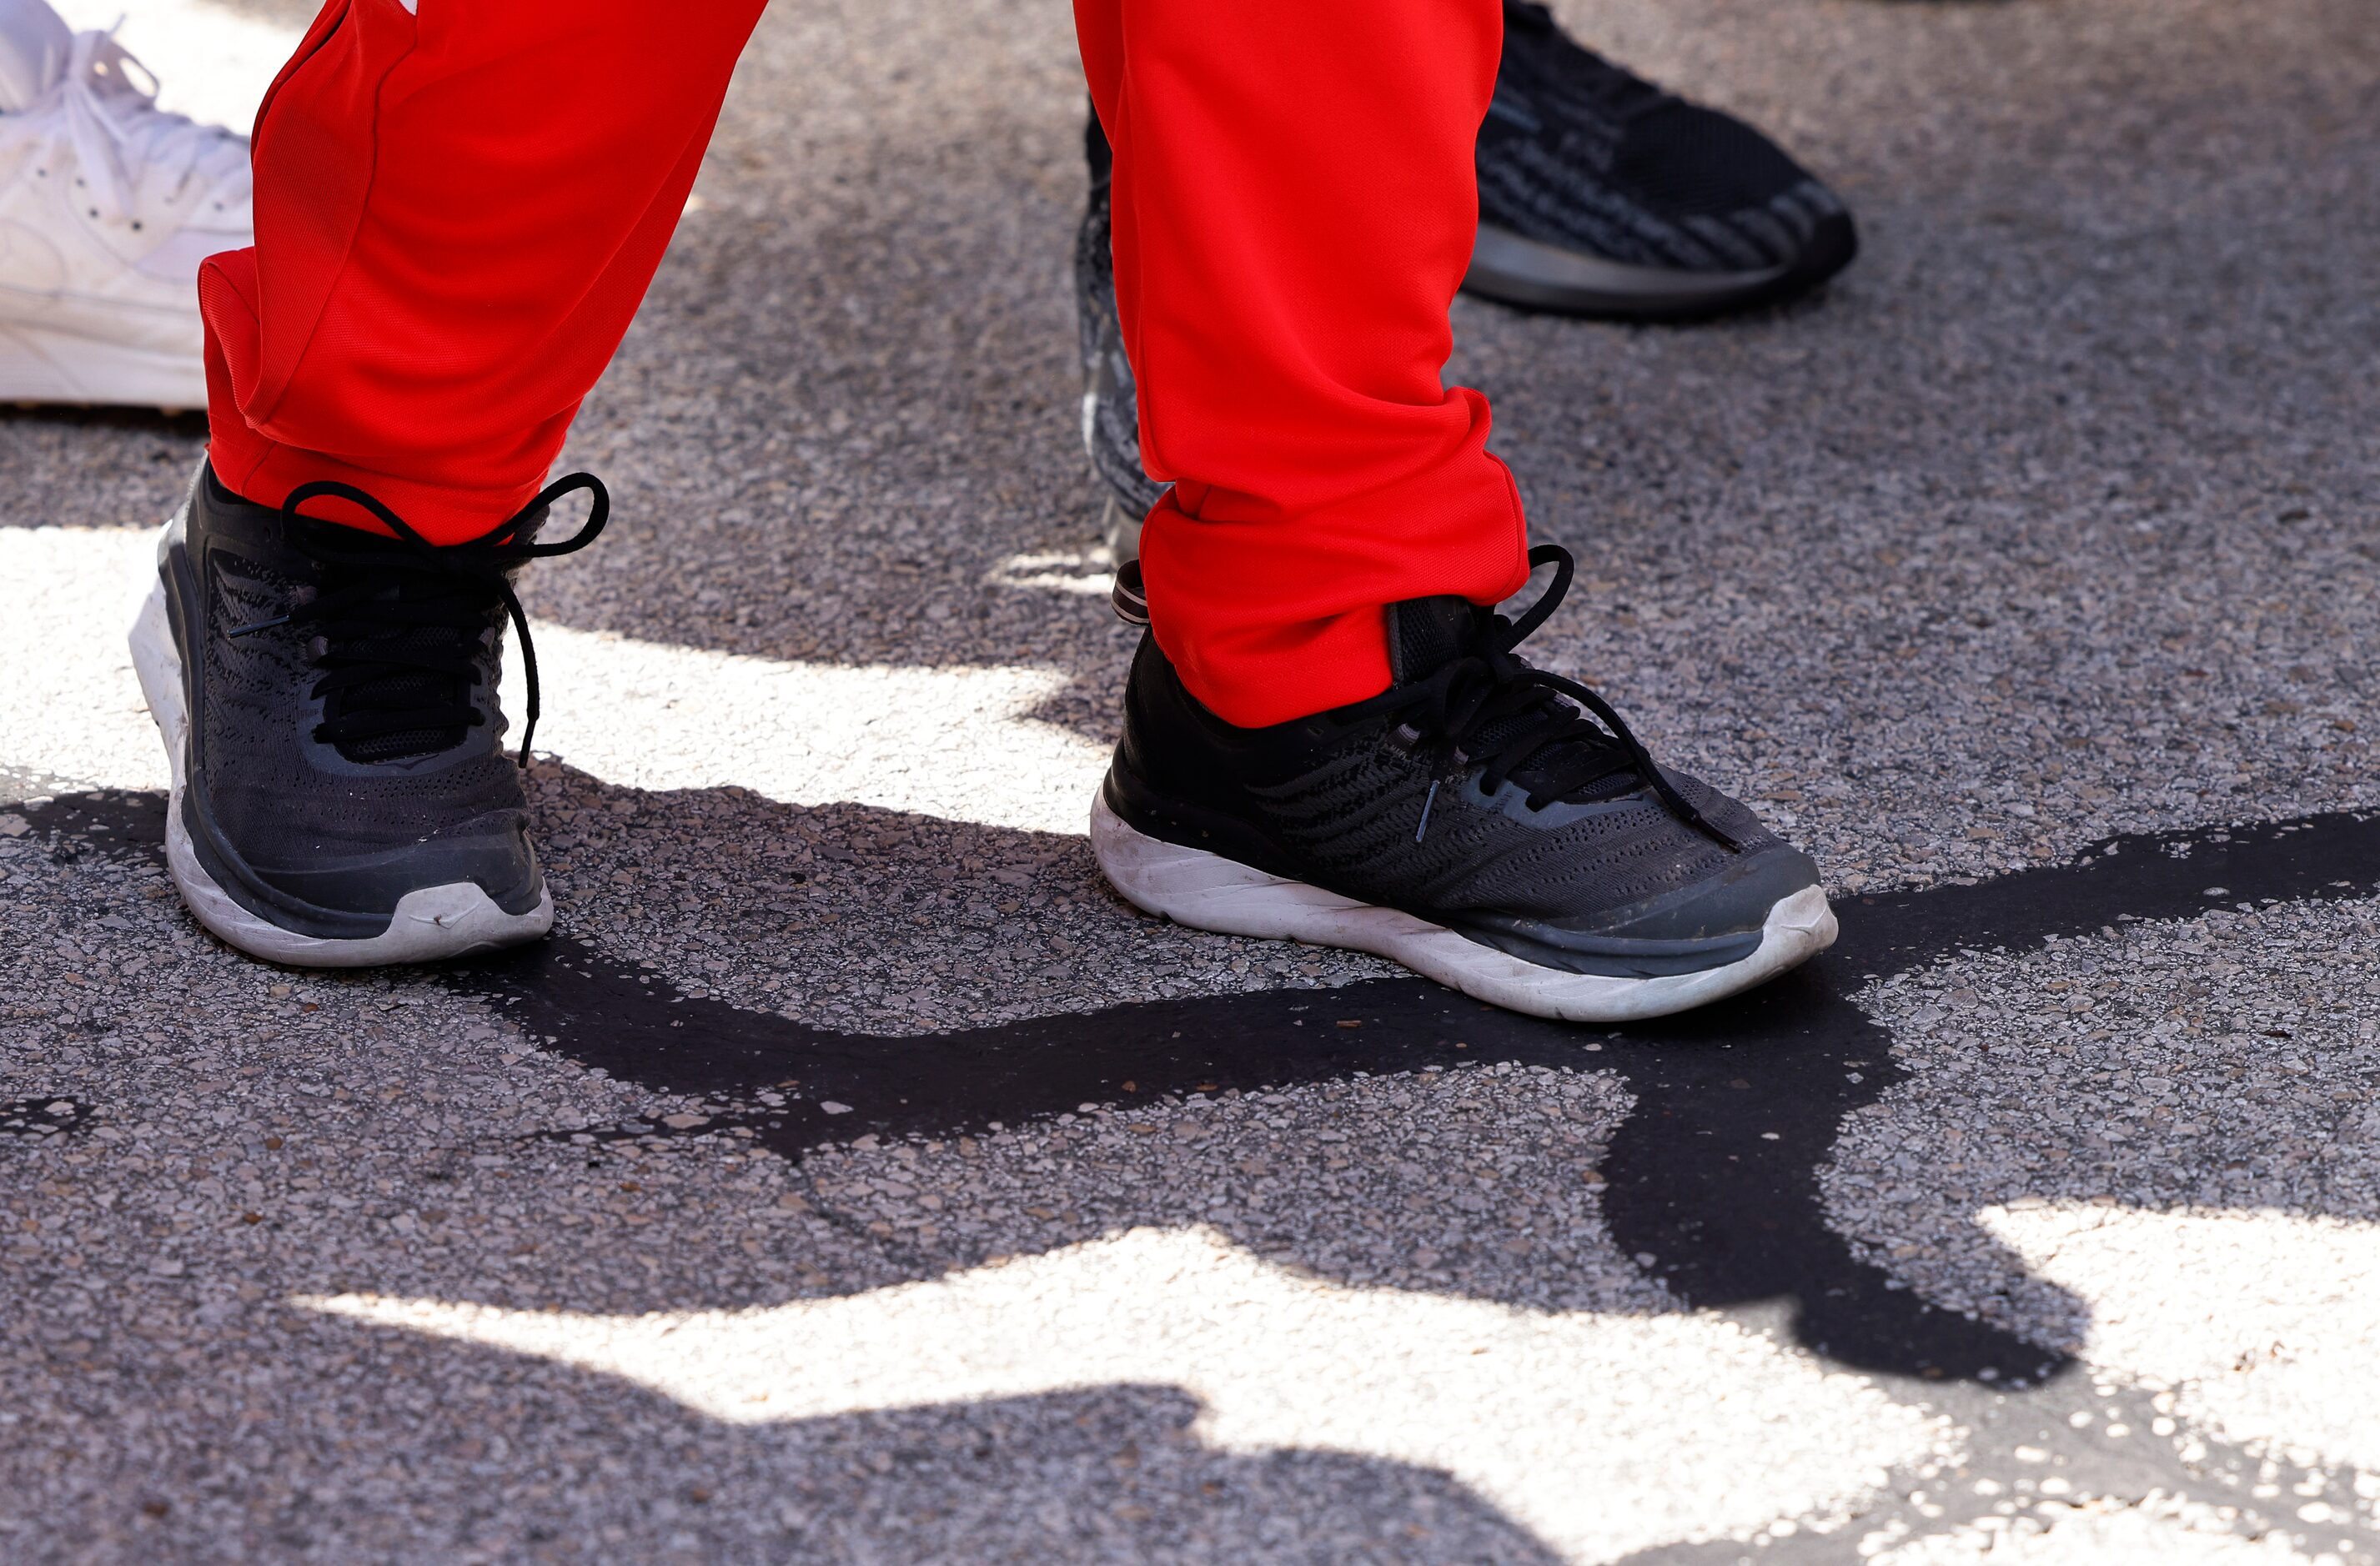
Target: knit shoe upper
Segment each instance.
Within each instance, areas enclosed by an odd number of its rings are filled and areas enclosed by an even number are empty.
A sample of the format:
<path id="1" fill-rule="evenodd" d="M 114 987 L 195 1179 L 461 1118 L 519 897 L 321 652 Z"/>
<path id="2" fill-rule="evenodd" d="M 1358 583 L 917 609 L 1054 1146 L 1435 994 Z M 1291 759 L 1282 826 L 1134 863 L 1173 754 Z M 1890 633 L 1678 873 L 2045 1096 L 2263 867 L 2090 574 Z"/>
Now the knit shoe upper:
<path id="1" fill-rule="evenodd" d="M 1773 141 L 1739 119 L 1665 92 L 1568 38 L 1543 5 L 1507 0 L 1505 49 L 1476 154 L 1482 225 L 1559 249 L 1643 267 L 1684 273 L 1739 273 L 1790 266 L 1803 257 L 1827 222 L 1844 218 L 1841 201 Z"/>
<path id="2" fill-rule="evenodd" d="M 228 493 L 205 467 L 160 548 L 161 593 L 171 649 L 142 645 L 155 626 L 136 627 L 135 650 L 147 684 L 163 656 L 179 688 L 152 689 L 152 709 L 182 708 L 176 807 L 197 879 L 250 919 L 295 943 L 262 954 L 305 962 L 308 943 L 360 942 L 386 934 L 407 895 L 440 888 L 473 889 L 492 906 L 486 918 L 527 917 L 545 901 L 518 771 L 500 747 L 507 725 L 497 700 L 506 618 L 520 625 L 510 577 L 527 559 L 583 547 L 603 525 L 601 502 L 577 536 L 554 545 L 536 542 L 550 501 L 570 489 L 600 487 L 583 475 L 561 482 L 504 527 L 466 545 L 434 548 L 368 496 L 342 486 L 306 486 L 282 510 L 252 505 Z M 335 489 L 381 517 L 391 537 L 298 515 L 308 494 Z M 535 662 L 524 628 L 523 649 L 535 717 Z"/>

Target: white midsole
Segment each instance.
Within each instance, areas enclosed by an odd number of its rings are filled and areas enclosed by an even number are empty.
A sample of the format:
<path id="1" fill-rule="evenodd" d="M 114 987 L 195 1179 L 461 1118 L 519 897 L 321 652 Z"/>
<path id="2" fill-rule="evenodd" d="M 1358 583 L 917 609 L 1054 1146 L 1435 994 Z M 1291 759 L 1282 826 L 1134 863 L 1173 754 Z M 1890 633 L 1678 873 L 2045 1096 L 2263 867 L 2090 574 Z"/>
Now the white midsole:
<path id="1" fill-rule="evenodd" d="M 506 914 L 478 884 L 468 881 L 416 890 L 400 898 L 385 932 L 370 938 L 338 939 L 310 936 L 275 926 L 240 905 L 212 879 L 196 855 L 182 818 L 188 724 L 180 660 L 175 645 L 161 579 L 145 597 L 129 637 L 136 673 L 168 753 L 173 778 L 165 827 L 169 874 L 188 907 L 206 929 L 241 952 L 273 962 L 302 967 L 364 967 L 439 960 L 535 940 L 552 929 L 553 910 L 550 891 L 543 892 L 536 907 L 520 915 Z"/>
<path id="2" fill-rule="evenodd" d="M 1735 963 L 1695 973 L 1642 977 L 1578 974 L 1535 964 L 1400 910 L 1369 904 L 1305 883 L 1267 873 L 1207 851 L 1144 835 L 1116 816 L 1101 794 L 1094 799 L 1089 830 L 1095 856 L 1111 883 L 1135 906 L 1191 927 L 1242 936 L 1292 940 L 1370 953 L 1390 959 L 1478 1000 L 1532 1015 L 1564 1021 L 1621 1023 L 1684 1011 L 1742 991 L 1798 965 L 1832 943 L 1837 922 L 1821 888 L 1812 887 L 1781 899 L 1768 912 L 1758 948 Z"/>

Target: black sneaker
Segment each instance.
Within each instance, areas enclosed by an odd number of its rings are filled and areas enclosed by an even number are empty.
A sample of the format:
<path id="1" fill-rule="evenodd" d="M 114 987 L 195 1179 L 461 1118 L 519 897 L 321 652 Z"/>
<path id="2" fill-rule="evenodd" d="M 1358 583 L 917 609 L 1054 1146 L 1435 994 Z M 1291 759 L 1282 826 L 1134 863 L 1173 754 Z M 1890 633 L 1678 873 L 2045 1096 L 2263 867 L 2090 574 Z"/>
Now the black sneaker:
<path id="1" fill-rule="evenodd" d="M 1465 291 L 1509 304 L 1632 321 L 1686 321 L 1770 304 L 1805 292 L 1841 271 L 1857 253 L 1854 223 L 1839 199 L 1766 136 L 1740 120 L 1663 91 L 1568 38 L 1543 5 L 1505 0 L 1505 47 L 1491 103 L 1475 151 L 1481 219 Z"/>
<path id="2" fill-rule="evenodd" d="M 1553 586 L 1517 623 L 1453 597 L 1410 601 L 1389 610 L 1393 686 L 1379 698 L 1269 728 L 1229 726 L 1190 697 L 1152 638 L 1144 638 L 1127 689 L 1123 738 L 1091 817 L 1092 846 L 1107 879 L 1135 906 L 1199 929 L 1371 951 L 1484 1001 L 1540 1017 L 1609 1022 L 1667 1014 L 1734 994 L 1797 965 L 1832 942 L 1837 928 L 1812 860 L 1768 832 L 1746 807 L 1691 777 L 1658 768 L 1609 706 L 1585 686 L 1526 665 L 1512 651 L 1560 602 L 1572 569 L 1565 551 L 1541 545 L 1529 559 L 1558 567 Z"/>
<path id="3" fill-rule="evenodd" d="M 1475 150 L 1481 220 L 1465 291 L 1512 305 L 1638 322 L 1694 320 L 1774 303 L 1814 288 L 1846 267 L 1858 249 L 1853 220 L 1840 200 L 1767 137 L 1739 120 L 1662 91 L 1569 39 L 1543 6 L 1507 0 L 1505 41 L 1495 93 Z M 1082 431 L 1092 463 L 1112 495 L 1102 524 L 1121 564 L 1136 553 L 1138 528 L 1163 488 L 1146 476 L 1139 458 L 1133 376 L 1117 321 L 1111 251 L 1111 150 L 1093 115 L 1085 130 L 1090 192 L 1075 257 L 1078 331 L 1086 380 Z"/>
<path id="4" fill-rule="evenodd" d="M 584 473 L 557 481 L 515 518 L 467 545 L 432 547 L 372 497 L 344 484 L 302 485 L 279 511 L 240 501 L 203 464 L 187 502 L 163 530 L 157 582 L 130 636 L 135 665 L 174 771 L 166 832 L 170 873 L 194 915 L 219 938 L 257 957 L 301 966 L 362 966 L 443 958 L 534 939 L 551 928 L 553 908 L 527 833 L 527 807 L 517 771 L 500 747 L 499 673 L 504 619 L 519 627 L 533 731 L 538 701 L 534 651 L 509 578 L 529 558 L 569 552 L 593 541 L 609 510 L 601 484 Z M 395 537 L 302 517 L 296 508 L 316 495 L 341 495 L 376 515 Z M 594 498 L 587 526 L 562 543 L 534 542 L 550 504 L 579 488 Z"/>

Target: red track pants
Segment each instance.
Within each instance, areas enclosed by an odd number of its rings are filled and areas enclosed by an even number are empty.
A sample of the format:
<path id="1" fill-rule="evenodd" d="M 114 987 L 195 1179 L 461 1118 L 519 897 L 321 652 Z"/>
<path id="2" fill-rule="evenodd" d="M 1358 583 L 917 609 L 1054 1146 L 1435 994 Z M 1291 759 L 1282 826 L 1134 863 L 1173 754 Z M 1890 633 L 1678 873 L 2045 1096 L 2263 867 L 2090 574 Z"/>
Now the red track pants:
<path id="1" fill-rule="evenodd" d="M 1508 473 L 1484 449 L 1488 410 L 1476 392 L 1442 389 L 1450 303 L 1467 262 L 1476 215 L 1471 153 L 1500 47 L 1498 0 L 1076 0 L 1084 61 L 1115 153 L 1115 253 L 1125 337 L 1140 388 L 1144 458 L 1176 487 L 1152 516 L 1142 547 L 1157 635 L 1194 692 L 1232 722 L 1271 723 L 1378 693 L 1389 680 L 1380 606 L 1435 592 L 1494 601 L 1524 580 L 1524 525 Z M 372 492 L 435 542 L 472 538 L 515 512 L 544 481 L 578 406 L 614 351 L 668 244 L 760 0 L 664 7 L 645 0 L 421 0 L 418 18 L 395 0 L 331 0 L 266 100 L 255 134 L 257 246 L 210 260 L 199 285 L 209 336 L 212 463 L 227 487 L 268 505 L 311 479 L 342 479 Z"/>

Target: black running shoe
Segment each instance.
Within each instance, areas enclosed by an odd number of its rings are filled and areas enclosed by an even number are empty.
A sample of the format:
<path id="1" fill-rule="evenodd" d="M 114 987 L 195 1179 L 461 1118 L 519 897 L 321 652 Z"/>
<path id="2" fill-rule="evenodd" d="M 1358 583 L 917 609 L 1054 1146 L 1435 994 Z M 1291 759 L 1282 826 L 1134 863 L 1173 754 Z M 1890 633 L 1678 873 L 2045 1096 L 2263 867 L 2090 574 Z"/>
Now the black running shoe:
<path id="1" fill-rule="evenodd" d="M 1123 738 L 1091 817 L 1092 846 L 1107 879 L 1135 906 L 1199 929 L 1375 952 L 1480 1000 L 1532 1014 L 1573 1021 L 1615 1021 L 1667 1014 L 1738 992 L 1797 965 L 1831 943 L 1837 928 L 1812 860 L 1769 833 L 1745 807 L 1691 777 L 1658 768 L 1607 702 L 1583 686 L 1526 665 L 1512 650 L 1560 602 L 1572 569 L 1565 551 L 1541 545 L 1530 561 L 1558 568 L 1549 591 L 1516 622 L 1451 597 L 1412 600 L 1389 610 L 1393 686 L 1378 698 L 1274 727 L 1242 730 L 1221 722 L 1188 694 L 1152 638 L 1144 639 L 1127 687 Z"/>
<path id="2" fill-rule="evenodd" d="M 163 531 L 158 580 L 131 633 L 135 667 L 173 765 L 166 842 L 170 874 L 200 922 L 231 945 L 258 957 L 300 966 L 345 967 L 432 960 L 536 939 L 552 926 L 552 905 L 527 833 L 527 806 L 517 770 L 500 748 L 499 672 L 505 618 L 518 628 L 529 697 L 524 759 L 539 705 L 534 653 L 510 578 L 528 559 L 569 552 L 593 541 L 609 510 L 601 482 L 583 473 L 557 481 L 515 518 L 467 545 L 433 547 L 372 497 L 344 484 L 306 484 L 275 511 L 234 497 L 203 464 L 188 498 Z M 371 511 L 395 537 L 303 517 L 297 507 L 320 495 L 340 495 Z M 569 540 L 534 541 L 552 501 L 582 488 L 594 499 L 588 523 Z"/>
<path id="3" fill-rule="evenodd" d="M 1562 31 L 1545 6 L 1505 0 L 1505 44 L 1496 87 L 1476 146 L 1481 225 L 1465 290 L 1510 304 L 1633 321 L 1675 321 L 1706 317 L 1772 303 L 1809 290 L 1840 271 L 1857 253 L 1852 216 L 1833 193 L 1760 132 L 1730 115 L 1676 98 L 1578 44 Z"/>

